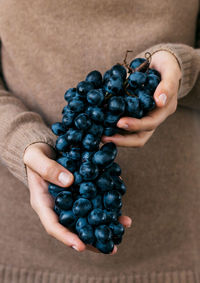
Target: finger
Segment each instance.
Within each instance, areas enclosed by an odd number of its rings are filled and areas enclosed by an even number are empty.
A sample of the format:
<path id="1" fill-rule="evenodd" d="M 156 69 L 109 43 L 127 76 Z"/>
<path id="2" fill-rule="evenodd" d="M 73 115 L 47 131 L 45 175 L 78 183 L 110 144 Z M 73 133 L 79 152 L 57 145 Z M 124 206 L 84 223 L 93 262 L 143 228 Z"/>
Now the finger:
<path id="1" fill-rule="evenodd" d="M 71 185 L 73 183 L 74 179 L 73 174 L 66 169 L 54 160 L 48 158 L 44 152 L 37 148 L 28 151 L 27 152 L 24 158 L 24 163 L 33 170 L 40 175 L 43 179 L 47 181 L 55 184 L 62 187 L 66 187 Z"/>
<path id="2" fill-rule="evenodd" d="M 171 77 L 171 73 L 170 75 L 167 74 L 160 83 L 156 89 L 155 93 L 154 94 L 154 99 L 157 106 L 161 108 L 165 106 L 169 103 L 171 99 L 174 95 L 177 96 L 178 88 L 178 81 L 174 80 L 175 79 Z"/>
<path id="3" fill-rule="evenodd" d="M 168 116 L 167 111 L 163 111 L 163 109 L 157 108 L 156 109 L 148 113 L 148 116 L 146 116 L 140 119 L 133 118 L 129 117 L 125 117 L 120 119 L 117 124 L 117 126 L 131 132 L 147 131 L 151 131 L 158 127 L 166 118 Z"/>
<path id="4" fill-rule="evenodd" d="M 163 63 L 162 65 L 161 72 L 162 79 L 155 91 L 154 95 L 154 99 L 158 107 L 163 107 L 169 103 L 169 102 L 174 95 L 177 95 L 179 85 L 180 75 L 181 74 L 177 73 L 177 69 L 173 64 L 167 65 L 164 67 Z"/>
<path id="5" fill-rule="evenodd" d="M 132 224 L 132 219 L 130 217 L 126 216 L 120 216 L 118 220 L 125 228 L 130 228 Z"/>
<path id="6" fill-rule="evenodd" d="M 103 142 L 112 142 L 114 143 L 118 146 L 127 147 L 142 147 L 148 140 L 151 136 L 153 134 L 154 130 L 152 131 L 144 132 L 140 132 L 133 134 L 125 135 L 121 135 L 117 134 L 113 136 L 109 137 L 105 137 L 105 135 L 102 139 Z"/>

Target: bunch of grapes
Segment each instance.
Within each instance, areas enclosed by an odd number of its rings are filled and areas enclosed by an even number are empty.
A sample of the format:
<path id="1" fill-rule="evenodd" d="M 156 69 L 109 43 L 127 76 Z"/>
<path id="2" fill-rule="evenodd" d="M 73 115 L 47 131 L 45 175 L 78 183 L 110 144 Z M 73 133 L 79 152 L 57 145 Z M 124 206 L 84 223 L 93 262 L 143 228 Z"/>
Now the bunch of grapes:
<path id="1" fill-rule="evenodd" d="M 55 200 L 55 204 L 54 209 L 58 216 L 61 224 L 75 232 L 84 243 L 92 245 L 104 253 L 111 253 L 115 245 L 119 244 L 122 240 L 124 229 L 123 225 L 119 223 L 118 219 L 121 214 L 122 202 L 122 197 L 126 191 L 126 187 L 120 176 L 121 172 L 120 166 L 114 161 L 117 154 L 117 149 L 114 143 L 107 143 L 100 147 L 101 136 L 111 136 L 119 131 L 116 125 L 120 118 L 126 116 L 140 118 L 155 107 L 155 103 L 153 97 L 154 92 L 161 79 L 160 74 L 155 70 L 149 68 L 150 58 L 136 58 L 129 64 L 126 63 L 127 52 L 123 65 L 119 64 L 115 65 L 102 76 L 100 72 L 95 70 L 89 73 L 84 80 L 79 83 L 76 88 L 71 88 L 67 90 L 64 96 L 67 103 L 62 112 L 63 115 L 62 122 L 58 122 L 52 125 L 52 130 L 54 134 L 58 136 L 56 143 L 56 149 L 58 154 L 57 162 L 74 174 L 74 183 L 69 188 L 63 188 L 53 184 L 49 184 L 49 192 Z"/>

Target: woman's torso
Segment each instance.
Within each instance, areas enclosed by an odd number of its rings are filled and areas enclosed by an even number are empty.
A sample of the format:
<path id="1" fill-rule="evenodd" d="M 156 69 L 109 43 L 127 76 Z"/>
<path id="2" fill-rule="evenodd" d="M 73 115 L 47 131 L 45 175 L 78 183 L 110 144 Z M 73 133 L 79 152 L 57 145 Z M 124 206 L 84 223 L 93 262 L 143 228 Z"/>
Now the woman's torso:
<path id="1" fill-rule="evenodd" d="M 117 254 L 113 257 L 86 252 L 80 254 L 68 248 L 47 235 L 29 204 L 28 190 L 2 166 L 0 170 L 1 195 L 0 200 L 0 211 L 3 216 L 0 221 L 1 236 L 0 241 L 0 264 L 9 264 L 35 270 L 49 270 L 71 274 L 89 274 L 94 277 L 102 275 L 117 275 L 123 273 L 163 270 L 191 269 L 198 266 L 200 248 L 198 223 L 200 214 L 199 202 L 200 198 L 199 174 L 200 160 L 198 153 L 200 134 L 198 126 L 199 114 L 193 110 L 179 107 L 176 113 L 159 128 L 145 147 L 141 149 L 120 148 L 118 159 L 123 171 L 123 177 L 128 189 L 123 199 L 125 213 L 133 218 L 133 227 L 127 231 Z M 2 43 L 2 67 L 7 87 L 33 111 L 39 112 L 48 125 L 61 119 L 61 111 L 65 103 L 63 95 L 66 89 L 76 86 L 79 81 L 83 80 L 89 71 L 97 69 L 103 72 L 117 62 L 122 62 L 126 49 L 133 49 L 134 55 L 155 44 L 165 42 L 194 44 L 196 19 L 198 10 L 198 1 L 150 1 L 121 1 L 117 0 L 107 1 L 43 1 L 7 0 L 0 2 L 0 36 Z"/>

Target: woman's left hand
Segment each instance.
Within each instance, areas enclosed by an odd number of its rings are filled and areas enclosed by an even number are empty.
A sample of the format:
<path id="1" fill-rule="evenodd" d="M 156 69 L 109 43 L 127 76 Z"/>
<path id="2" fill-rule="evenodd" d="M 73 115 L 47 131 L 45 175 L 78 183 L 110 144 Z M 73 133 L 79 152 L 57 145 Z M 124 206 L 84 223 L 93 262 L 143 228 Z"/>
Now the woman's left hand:
<path id="1" fill-rule="evenodd" d="M 129 117 L 124 117 L 119 120 L 117 124 L 118 127 L 127 131 L 131 133 L 122 135 L 116 134 L 110 137 L 103 137 L 101 141 L 106 142 L 113 141 L 117 146 L 136 147 L 140 147 L 144 145 L 149 139 L 152 135 L 156 129 L 165 119 L 176 111 L 177 105 L 177 95 L 179 86 L 179 82 L 181 78 L 181 71 L 178 63 L 176 59 L 170 52 L 161 50 L 152 55 L 150 67 L 155 69 L 160 72 L 161 76 L 161 81 L 158 86 L 154 94 L 154 99 L 156 103 L 156 108 L 152 111 L 148 113 L 148 115 L 140 119 L 133 118 Z"/>

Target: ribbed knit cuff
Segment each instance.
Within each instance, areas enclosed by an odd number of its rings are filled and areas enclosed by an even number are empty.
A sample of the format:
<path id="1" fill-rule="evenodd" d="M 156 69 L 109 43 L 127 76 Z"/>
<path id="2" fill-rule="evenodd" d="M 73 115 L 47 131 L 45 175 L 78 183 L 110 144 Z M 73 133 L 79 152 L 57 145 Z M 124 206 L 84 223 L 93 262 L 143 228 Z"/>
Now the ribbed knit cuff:
<path id="1" fill-rule="evenodd" d="M 164 50 L 169 52 L 174 55 L 178 62 L 182 73 L 178 94 L 178 98 L 182 98 L 182 97 L 186 96 L 193 87 L 197 78 L 199 70 L 199 64 L 200 58 L 197 57 L 199 56 L 195 56 L 195 53 L 193 48 L 189 46 L 184 44 L 163 43 L 161 44 L 155 45 L 149 48 L 143 52 L 138 56 L 140 56 L 144 57 L 145 52 L 149 52 L 152 54 L 156 53 L 156 52 Z M 195 58 L 198 61 L 194 66 L 194 62 Z"/>
<path id="2" fill-rule="evenodd" d="M 23 161 L 23 157 L 25 149 L 30 145 L 34 143 L 40 142 L 45 143 L 49 145 L 54 148 L 56 137 L 51 131 L 44 123 L 40 116 L 35 113 L 27 112 L 30 118 L 21 123 L 20 123 L 14 133 L 9 135 L 7 139 L 7 143 L 5 148 L 3 149 L 2 156 L 3 163 L 5 163 L 9 171 L 21 181 L 28 187 L 28 184 L 26 171 L 26 167 Z M 31 114 L 34 117 L 31 121 Z"/>

